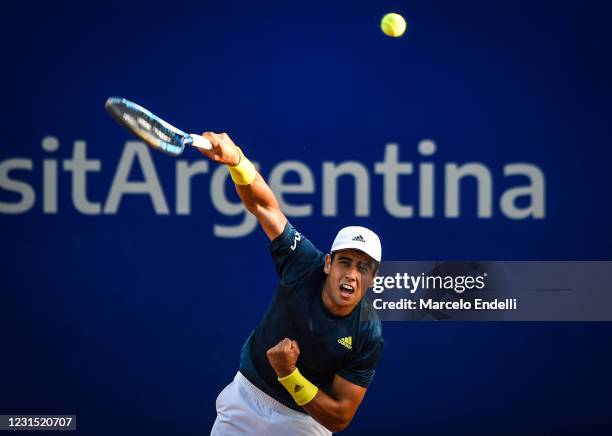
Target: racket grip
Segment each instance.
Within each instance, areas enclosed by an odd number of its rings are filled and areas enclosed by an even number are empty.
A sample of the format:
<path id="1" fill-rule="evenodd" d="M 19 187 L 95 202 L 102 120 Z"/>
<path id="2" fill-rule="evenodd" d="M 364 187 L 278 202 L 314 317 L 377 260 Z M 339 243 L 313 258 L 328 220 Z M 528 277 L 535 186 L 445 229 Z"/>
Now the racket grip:
<path id="1" fill-rule="evenodd" d="M 190 134 L 193 140 L 193 142 L 191 145 L 197 148 L 203 148 L 201 149 L 211 150 L 212 146 L 209 140 L 197 134 Z"/>

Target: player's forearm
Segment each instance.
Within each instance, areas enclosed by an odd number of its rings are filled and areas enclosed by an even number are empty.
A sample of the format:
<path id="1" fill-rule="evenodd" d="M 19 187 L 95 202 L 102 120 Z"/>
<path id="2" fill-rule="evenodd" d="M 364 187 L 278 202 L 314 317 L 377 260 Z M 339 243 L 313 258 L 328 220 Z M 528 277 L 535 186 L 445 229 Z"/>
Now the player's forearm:
<path id="1" fill-rule="evenodd" d="M 302 407 L 315 419 L 332 432 L 342 431 L 349 424 L 364 396 L 366 389 L 352 383 L 338 375 L 334 377 L 331 394 L 327 393 L 320 389 L 305 377 L 296 366 L 299 354 L 299 347 L 297 341 L 285 338 L 266 352 L 268 360 L 276 373 L 279 381 L 298 405 Z"/>
<path id="2" fill-rule="evenodd" d="M 270 240 L 274 240 L 279 235 L 283 232 L 287 220 L 280 208 L 277 200 L 270 188 L 258 172 L 255 178 L 249 185 L 236 185 L 236 189 L 241 200 L 247 209 L 256 217 L 262 228 Z"/>
<path id="3" fill-rule="evenodd" d="M 247 209 L 257 218 L 268 237 L 272 240 L 282 233 L 287 220 L 280 208 L 277 200 L 272 191 L 250 161 L 226 133 L 217 134 L 212 132 L 205 132 L 201 135 L 210 142 L 212 148 L 208 150 L 200 147 L 199 151 L 213 161 L 227 165 L 241 200 Z"/>
<path id="4" fill-rule="evenodd" d="M 320 389 L 319 389 L 313 400 L 302 406 L 312 417 L 323 425 L 329 430 L 333 432 L 339 432 L 345 429 L 352 419 L 354 412 L 350 404 L 345 404 L 341 401 L 335 399 Z"/>
<path id="5" fill-rule="evenodd" d="M 242 202 L 248 210 L 257 216 L 257 213 L 262 209 L 280 209 L 277 199 L 270 188 L 259 173 L 256 173 L 255 179 L 249 185 L 236 185 L 237 192 Z"/>

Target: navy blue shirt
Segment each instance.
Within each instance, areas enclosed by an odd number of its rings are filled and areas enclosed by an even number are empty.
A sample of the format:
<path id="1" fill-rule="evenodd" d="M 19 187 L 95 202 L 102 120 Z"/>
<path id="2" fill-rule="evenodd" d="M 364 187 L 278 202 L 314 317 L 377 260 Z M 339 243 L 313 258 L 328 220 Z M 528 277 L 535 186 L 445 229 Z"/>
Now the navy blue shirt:
<path id="1" fill-rule="evenodd" d="M 383 344 L 380 320 L 371 305 L 364 298 L 348 316 L 339 317 L 329 313 L 322 302 L 322 290 L 326 275 L 323 270 L 325 256 L 288 222 L 282 234 L 270 243 L 269 249 L 280 279 L 280 283 L 272 301 L 260 323 L 247 339 L 241 351 L 240 372 L 258 388 L 285 405 L 297 411 L 304 412 L 280 383 L 267 358 L 266 351 L 286 337 L 297 341 L 301 352 L 296 365 L 305 377 L 324 391 L 330 392 L 335 373 L 358 386 L 366 387 L 372 382 L 376 366 L 382 353 Z"/>

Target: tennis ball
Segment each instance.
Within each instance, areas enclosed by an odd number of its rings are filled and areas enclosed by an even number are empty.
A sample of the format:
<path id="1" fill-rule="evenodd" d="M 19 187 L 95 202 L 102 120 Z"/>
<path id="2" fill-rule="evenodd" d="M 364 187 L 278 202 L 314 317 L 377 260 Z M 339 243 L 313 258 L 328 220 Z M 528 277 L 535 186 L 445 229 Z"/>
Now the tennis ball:
<path id="1" fill-rule="evenodd" d="M 406 28 L 406 22 L 404 18 L 400 15 L 396 13 L 388 13 L 382 18 L 381 23 L 381 28 L 384 33 L 388 36 L 393 37 L 399 37 L 405 32 Z"/>

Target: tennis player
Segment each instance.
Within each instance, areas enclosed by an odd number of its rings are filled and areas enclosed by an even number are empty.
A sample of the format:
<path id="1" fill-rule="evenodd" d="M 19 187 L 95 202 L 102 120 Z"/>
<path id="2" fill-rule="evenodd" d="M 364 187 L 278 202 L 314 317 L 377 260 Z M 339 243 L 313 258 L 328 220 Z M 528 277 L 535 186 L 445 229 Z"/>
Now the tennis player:
<path id="1" fill-rule="evenodd" d="M 333 242 L 330 254 L 323 254 L 288 222 L 270 188 L 243 153 L 226 134 L 203 133 L 213 146 L 211 151 L 199 149 L 202 153 L 215 162 L 227 165 L 243 204 L 257 219 L 270 240 L 269 249 L 280 279 L 278 289 L 262 320 L 246 340 L 241 353 L 239 370 L 234 379 L 219 395 L 216 401 L 217 416 L 210 435 L 325 435 L 345 429 L 355 414 L 371 382 L 383 348 L 380 322 L 373 308 L 363 297 L 373 282 L 381 257 L 381 246 L 378 236 L 369 229 L 354 226 L 341 229 Z"/>

